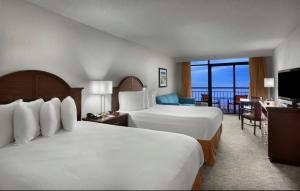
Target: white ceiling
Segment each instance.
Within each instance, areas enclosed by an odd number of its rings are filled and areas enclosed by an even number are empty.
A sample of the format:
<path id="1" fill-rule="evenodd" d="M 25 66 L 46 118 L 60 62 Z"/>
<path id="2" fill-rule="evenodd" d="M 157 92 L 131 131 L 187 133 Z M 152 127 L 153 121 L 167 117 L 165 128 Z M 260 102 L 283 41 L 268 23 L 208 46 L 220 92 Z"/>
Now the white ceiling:
<path id="1" fill-rule="evenodd" d="M 273 49 L 300 24 L 300 0 L 28 0 L 31 2 L 45 8 L 103 31 L 164 53 L 175 58 L 180 59 L 186 58 L 190 59 L 243 56 L 254 56 L 271 55 Z"/>

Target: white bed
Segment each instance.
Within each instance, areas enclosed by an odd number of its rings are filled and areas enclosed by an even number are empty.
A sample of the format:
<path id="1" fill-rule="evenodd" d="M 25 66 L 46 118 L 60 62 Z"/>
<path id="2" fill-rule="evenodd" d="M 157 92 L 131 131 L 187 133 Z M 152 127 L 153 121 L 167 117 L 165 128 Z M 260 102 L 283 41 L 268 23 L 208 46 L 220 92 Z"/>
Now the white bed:
<path id="1" fill-rule="evenodd" d="M 48 189 L 158 189 L 174 189 L 187 190 L 191 189 L 199 169 L 203 163 L 203 155 L 201 147 L 195 139 L 181 134 L 163 132 L 141 129 L 127 128 L 88 122 L 78 122 L 76 128 L 71 132 L 62 131 L 50 138 L 40 137 L 26 145 L 18 145 L 10 144 L 0 149 L 0 189 L 37 189 L 41 190 Z"/>
<path id="2" fill-rule="evenodd" d="M 185 134 L 195 138 L 199 140 L 211 140 L 221 125 L 223 118 L 223 113 L 219 108 L 213 107 L 186 106 L 163 105 L 155 105 L 147 109 L 134 111 L 119 111 L 122 112 L 129 113 L 129 126 L 134 127 L 163 131 L 179 133 Z"/>
<path id="3" fill-rule="evenodd" d="M 136 76 L 126 76 L 119 84 L 119 86 L 114 88 L 112 99 L 112 111 L 118 111 L 126 113 L 129 113 L 129 126 L 134 127 L 169 132 L 173 132 L 188 135 L 196 139 L 201 144 L 204 155 L 204 165 L 213 165 L 216 160 L 216 150 L 222 134 L 222 128 L 223 112 L 218 108 L 211 107 L 189 106 L 167 105 L 156 105 L 156 91 L 150 90 L 146 87 L 143 84 Z"/>

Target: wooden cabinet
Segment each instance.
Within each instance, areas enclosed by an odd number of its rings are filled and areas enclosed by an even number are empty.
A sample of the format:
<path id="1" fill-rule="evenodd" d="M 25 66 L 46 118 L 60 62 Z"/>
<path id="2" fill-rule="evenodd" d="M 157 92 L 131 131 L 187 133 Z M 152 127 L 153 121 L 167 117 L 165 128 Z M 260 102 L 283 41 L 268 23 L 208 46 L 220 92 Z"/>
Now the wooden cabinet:
<path id="1" fill-rule="evenodd" d="M 262 108 L 268 119 L 268 152 L 269 158 L 271 162 L 276 162 L 294 165 L 300 165 L 300 108 L 293 108 L 277 107 L 275 106 L 265 107 L 264 104 Z"/>

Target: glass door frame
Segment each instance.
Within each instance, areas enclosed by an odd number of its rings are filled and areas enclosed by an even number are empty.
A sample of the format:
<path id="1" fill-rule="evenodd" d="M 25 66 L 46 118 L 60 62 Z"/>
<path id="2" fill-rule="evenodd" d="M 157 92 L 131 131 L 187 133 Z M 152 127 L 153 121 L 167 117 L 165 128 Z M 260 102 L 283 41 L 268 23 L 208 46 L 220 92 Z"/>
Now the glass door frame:
<path id="1" fill-rule="evenodd" d="M 226 66 L 234 66 L 232 67 L 233 71 L 233 94 L 234 112 L 232 113 L 236 114 L 236 106 L 235 108 L 236 102 L 235 98 L 236 94 L 236 66 L 245 65 L 249 65 L 249 62 L 241 62 L 225 63 L 211 64 L 211 60 L 206 60 L 208 61 L 207 64 L 193 64 L 190 66 L 207 66 L 208 68 L 208 98 L 209 96 L 208 102 L 208 106 L 212 106 L 212 101 L 213 103 L 212 96 L 212 69 L 213 67 Z"/>

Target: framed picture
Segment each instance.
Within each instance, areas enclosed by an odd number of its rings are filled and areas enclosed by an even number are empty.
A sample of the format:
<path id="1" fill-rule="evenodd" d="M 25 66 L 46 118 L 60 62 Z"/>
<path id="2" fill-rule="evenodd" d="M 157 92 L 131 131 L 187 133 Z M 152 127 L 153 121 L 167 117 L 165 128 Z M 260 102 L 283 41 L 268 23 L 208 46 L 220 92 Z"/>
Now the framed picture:
<path id="1" fill-rule="evenodd" d="M 167 87 L 167 69 L 163 68 L 159 68 L 159 88 L 163 87 Z"/>

